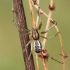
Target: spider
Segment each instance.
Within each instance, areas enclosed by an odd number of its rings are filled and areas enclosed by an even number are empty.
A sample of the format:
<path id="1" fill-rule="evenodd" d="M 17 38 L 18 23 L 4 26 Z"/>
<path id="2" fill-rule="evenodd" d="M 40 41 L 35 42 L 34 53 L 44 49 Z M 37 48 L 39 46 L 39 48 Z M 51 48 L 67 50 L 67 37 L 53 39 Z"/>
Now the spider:
<path id="1" fill-rule="evenodd" d="M 54 60 L 60 63 L 62 62 L 59 62 L 59 61 L 55 59 L 51 56 L 44 50 L 42 48 L 42 43 L 40 41 L 40 37 L 47 39 L 49 39 L 55 37 L 56 37 L 56 36 L 59 32 L 55 34 L 55 35 L 48 38 L 45 37 L 40 34 L 45 34 L 47 32 L 57 24 L 55 21 L 50 20 L 51 24 L 52 23 L 54 24 L 50 27 L 49 28 L 48 30 L 40 32 L 41 26 L 42 26 L 42 22 L 40 22 L 39 26 L 35 28 L 32 28 L 32 30 L 27 29 L 23 28 L 25 31 L 24 33 L 22 29 L 22 32 L 20 33 L 27 34 L 29 35 L 30 33 L 32 38 L 25 46 L 25 49 L 22 51 L 26 51 L 27 46 L 28 46 L 32 39 L 33 39 L 34 43 L 34 47 L 33 45 L 34 48 L 34 51 L 37 53 L 39 53 L 39 57 L 46 59 L 48 59 L 48 57 L 49 57 Z M 30 59 L 31 54 L 30 52 L 28 60 Z M 16 24 L 14 20 L 12 21 Z M 32 46 L 30 47 L 32 48 Z M 32 51 L 32 49 L 30 50 Z M 45 55 L 44 56 L 44 54 L 45 54 Z"/>
<path id="2" fill-rule="evenodd" d="M 26 32 L 22 34 L 31 34 L 32 39 L 28 42 L 25 47 L 24 52 L 31 41 L 32 40 L 34 41 L 34 47 L 33 45 L 34 50 L 36 53 L 40 53 L 42 50 L 42 45 L 40 39 L 40 37 L 47 39 L 49 39 L 55 37 L 58 33 L 55 34 L 55 35 L 48 38 L 41 35 L 41 34 L 45 34 L 47 32 L 56 25 L 56 22 L 54 21 L 50 22 L 54 24 L 50 27 L 49 28 L 48 30 L 40 32 L 41 26 L 42 26 L 42 22 L 40 22 L 39 26 L 35 28 L 32 28 L 32 30 L 29 30 L 24 28 Z M 30 59 L 30 55 L 31 55 L 30 53 L 29 57 Z M 32 46 L 30 47 L 32 48 Z M 30 50 L 32 51 L 32 49 Z"/>
<path id="3" fill-rule="evenodd" d="M 58 34 L 57 32 L 54 36 L 47 38 L 41 35 L 41 34 L 45 34 L 47 32 L 57 24 L 54 20 L 52 20 L 54 21 L 50 20 L 51 24 L 52 22 L 53 24 L 48 30 L 40 32 L 41 27 L 42 25 L 42 21 L 40 21 L 40 23 L 38 27 L 34 28 L 32 28 L 32 30 L 27 29 L 23 27 L 22 26 L 23 30 L 20 31 L 20 32 L 24 34 L 29 34 L 27 35 L 31 34 L 32 36 L 30 37 L 32 37 L 30 41 L 26 44 L 24 51 L 25 51 L 27 47 L 33 38 L 34 44 L 34 49 L 36 53 L 40 53 L 42 50 L 42 45 L 40 41 L 40 37 L 47 39 L 49 39 L 54 37 Z M 14 20 L 14 14 L 15 12 L 13 6 L 13 2 L 12 4 L 12 8 L 13 16 L 13 20 L 12 20 L 15 24 L 17 28 L 19 25 L 17 27 L 17 25 Z M 40 14 L 43 14 L 39 12 L 39 11 L 38 9 L 38 14 L 40 17 Z M 19 31 L 19 29 L 17 30 Z M 34 0 L 34 1 L 35 1 L 36 0 Z M 40 7 L 39 8 L 40 10 Z M 25 31 L 25 32 L 24 33 L 24 31 Z M 31 48 L 32 48 L 32 47 L 31 46 Z"/>

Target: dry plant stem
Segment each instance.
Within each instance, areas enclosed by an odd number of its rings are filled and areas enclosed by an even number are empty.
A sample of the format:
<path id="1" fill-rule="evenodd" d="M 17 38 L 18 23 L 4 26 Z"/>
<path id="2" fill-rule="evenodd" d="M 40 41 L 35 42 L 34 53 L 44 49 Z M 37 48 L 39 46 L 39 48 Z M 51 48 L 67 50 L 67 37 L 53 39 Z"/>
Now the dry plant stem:
<path id="1" fill-rule="evenodd" d="M 49 16 L 47 20 L 46 27 L 45 31 L 48 30 L 50 23 L 50 19 L 52 15 L 52 11 L 49 11 Z M 44 39 L 43 42 L 43 50 L 45 48 L 46 40 L 48 39 Z M 48 32 L 44 34 L 44 37 L 47 37 L 48 33 Z"/>
<path id="2" fill-rule="evenodd" d="M 60 41 L 60 43 L 62 51 L 62 55 L 64 55 L 65 55 L 63 45 L 62 40 L 62 38 L 59 32 L 58 34 Z M 65 61 L 64 56 L 62 56 L 62 62 L 64 63 L 63 66 L 63 70 L 65 70 Z M 45 12 L 40 9 L 39 11 L 47 17 L 49 17 Z M 59 30 L 56 24 L 55 27 L 55 28 L 58 33 L 59 31 Z M 33 6 L 37 9 L 38 9 L 38 6 L 36 5 Z M 49 19 L 53 21 L 54 20 L 50 17 Z"/>
<path id="3" fill-rule="evenodd" d="M 40 9 L 39 11 L 47 17 L 49 17 L 45 12 Z M 38 10 L 38 5 L 34 4 L 36 5 L 33 4 L 36 9 Z M 51 17 L 50 20 L 52 20 Z"/>
<path id="4" fill-rule="evenodd" d="M 39 70 L 39 68 L 38 57 L 37 52 L 36 54 L 36 58 L 37 70 Z M 38 27 L 39 17 L 38 13 L 37 15 L 36 22 L 36 27 Z M 37 0 L 37 3 L 39 7 L 39 4 L 40 0 Z"/>
<path id="5" fill-rule="evenodd" d="M 53 4 L 53 0 L 50 0 L 50 5 L 52 8 Z"/>
<path id="6" fill-rule="evenodd" d="M 34 17 L 34 12 L 33 11 L 31 2 L 33 1 L 29 0 L 28 0 L 29 2 L 30 11 L 32 20 L 32 24 L 33 28 L 36 28 L 36 25 Z M 36 57 L 37 69 L 39 70 L 39 67 L 37 54 L 36 53 Z"/>
<path id="7" fill-rule="evenodd" d="M 58 34 L 60 41 L 62 51 L 62 55 L 65 55 L 63 45 L 62 41 L 62 37 L 61 37 L 60 33 L 58 33 Z M 65 70 L 65 61 L 64 56 L 62 56 L 62 60 L 63 66 L 62 64 L 62 69 Z M 57 26 L 55 26 L 57 32 L 59 32 L 59 31 Z"/>
<path id="8" fill-rule="evenodd" d="M 60 43 L 62 51 L 62 55 L 65 55 L 63 45 L 62 41 L 62 37 L 61 37 L 60 33 L 58 33 L 59 37 L 60 41 Z M 64 63 L 63 66 L 63 70 L 65 70 L 65 60 L 63 56 L 62 57 L 62 62 Z M 40 9 L 40 12 L 46 16 L 47 17 L 49 17 L 45 12 Z M 59 32 L 59 29 L 58 28 L 56 24 L 55 27 L 55 28 L 57 32 Z M 38 6 L 36 5 L 33 6 L 37 9 L 38 9 Z M 52 17 L 51 19 L 50 17 L 49 19 L 53 21 Z"/>
<path id="9" fill-rule="evenodd" d="M 34 13 L 32 7 L 32 1 L 30 0 L 28 0 L 30 9 L 31 16 L 32 20 L 32 24 L 33 28 L 36 28 L 36 23 L 34 17 Z"/>
<path id="10" fill-rule="evenodd" d="M 44 70 L 48 70 L 47 66 L 46 65 L 45 59 L 42 58 L 42 62 L 44 67 Z"/>
<path id="11" fill-rule="evenodd" d="M 52 15 L 52 11 L 50 9 L 49 13 L 46 25 L 46 27 L 45 31 L 48 30 L 48 29 L 50 25 L 50 19 Z M 43 50 L 45 47 L 46 43 L 46 39 L 44 39 L 43 42 Z M 44 37 L 47 37 L 48 33 L 48 32 L 44 34 Z M 44 62 L 42 59 L 43 65 L 47 65 L 46 64 L 44 59 Z M 52 6 L 52 0 L 51 0 L 50 4 L 51 3 Z M 47 66 L 45 66 L 43 66 L 45 67 Z M 48 68 L 46 69 L 48 70 Z"/>
<path id="12" fill-rule="evenodd" d="M 52 10 L 49 10 L 49 13 L 46 25 L 46 27 L 45 31 L 48 30 L 48 29 L 50 25 L 50 19 L 52 15 Z M 44 39 L 43 42 L 43 50 L 45 47 L 46 43 L 46 39 Z M 50 5 L 52 8 L 53 4 L 53 0 L 50 0 Z M 45 36 L 47 39 L 48 32 L 44 34 L 44 38 Z"/>
<path id="13" fill-rule="evenodd" d="M 50 25 L 50 19 L 52 15 L 52 11 L 50 10 L 49 9 L 49 13 L 46 25 L 45 31 L 48 30 L 48 29 Z M 43 42 L 43 49 L 45 49 L 46 41 L 46 39 L 44 39 Z M 44 65 L 44 69 L 46 67 L 47 69 L 48 70 L 48 68 L 46 66 L 45 60 L 43 61 L 42 59 L 42 61 Z M 48 33 L 48 32 L 44 34 L 44 37 L 47 37 Z M 50 4 L 52 5 L 52 0 L 51 0 Z"/>
<path id="14" fill-rule="evenodd" d="M 16 17 L 18 30 L 19 31 L 19 35 L 22 49 L 22 51 L 24 50 L 26 45 L 29 41 L 29 36 L 26 34 L 21 33 L 24 27 L 25 28 L 27 29 L 26 17 L 25 16 L 24 8 L 22 2 L 23 4 L 22 0 L 12 0 L 13 2 L 14 7 L 13 5 L 14 9 L 14 12 Z M 30 59 L 28 62 L 28 58 L 29 56 L 31 51 L 30 44 L 29 44 L 27 49 L 26 50 L 28 51 L 22 52 L 23 54 L 23 55 L 25 66 L 26 69 L 24 70 L 35 70 L 33 58 L 32 53 Z M 18 25 L 18 23 L 19 23 L 19 24 Z M 24 29 L 24 31 L 25 31 L 25 30 Z"/>
<path id="15" fill-rule="evenodd" d="M 30 12 L 31 12 L 31 17 L 32 17 L 33 25 L 34 28 L 36 28 L 36 25 L 35 25 L 34 14 L 33 14 L 33 9 L 32 9 L 31 0 L 29 0 Z M 45 61 L 43 61 L 43 65 L 45 70 L 48 70 L 48 68 L 46 68 L 46 64 L 45 64 Z M 37 61 L 37 67 L 39 70 L 38 59 L 36 58 Z M 37 56 L 36 56 L 37 57 Z"/>
<path id="16" fill-rule="evenodd" d="M 37 70 L 41 70 L 39 68 L 38 57 L 37 52 L 36 54 L 36 58 Z"/>

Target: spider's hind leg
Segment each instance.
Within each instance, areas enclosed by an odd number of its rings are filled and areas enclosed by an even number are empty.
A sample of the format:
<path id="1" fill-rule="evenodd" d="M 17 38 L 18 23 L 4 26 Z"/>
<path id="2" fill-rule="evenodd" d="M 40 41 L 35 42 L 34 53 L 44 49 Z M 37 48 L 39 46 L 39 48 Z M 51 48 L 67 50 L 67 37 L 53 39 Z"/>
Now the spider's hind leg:
<path id="1" fill-rule="evenodd" d="M 31 41 L 31 40 L 25 45 L 25 49 L 22 51 L 25 52 L 28 46 Z"/>
<path id="2" fill-rule="evenodd" d="M 26 45 L 24 50 L 23 51 L 23 52 L 27 51 L 28 46 L 31 42 L 31 50 L 28 57 L 28 61 L 29 61 L 32 53 L 32 46 L 31 39 Z"/>
<path id="3" fill-rule="evenodd" d="M 31 45 L 31 51 L 29 55 L 28 60 L 29 62 L 32 52 L 32 42 Z"/>
<path id="4" fill-rule="evenodd" d="M 63 64 L 63 63 L 54 58 L 47 52 L 46 52 L 51 59 L 59 63 Z"/>

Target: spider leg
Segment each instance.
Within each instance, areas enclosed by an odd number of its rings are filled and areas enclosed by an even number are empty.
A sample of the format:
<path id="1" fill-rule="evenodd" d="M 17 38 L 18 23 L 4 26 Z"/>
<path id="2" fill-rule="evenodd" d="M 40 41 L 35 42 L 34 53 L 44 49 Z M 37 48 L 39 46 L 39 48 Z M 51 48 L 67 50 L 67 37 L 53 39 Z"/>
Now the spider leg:
<path id="1" fill-rule="evenodd" d="M 57 36 L 59 32 L 54 35 L 48 38 L 48 39 L 53 38 Z"/>
<path id="2" fill-rule="evenodd" d="M 32 53 L 31 51 L 28 58 L 28 62 L 29 61 Z"/>
<path id="3" fill-rule="evenodd" d="M 39 16 L 40 22 L 39 27 L 38 25 L 38 30 L 40 30 L 42 25 L 42 23 L 41 12 L 39 11 L 40 9 L 40 7 L 38 7 L 38 11 L 37 12 Z"/>
<path id="4" fill-rule="evenodd" d="M 22 34 L 26 34 L 30 35 L 32 32 L 32 31 L 22 26 L 22 29 L 21 30 L 17 30 Z"/>
<path id="5" fill-rule="evenodd" d="M 42 23 L 41 21 L 38 27 L 38 30 L 40 30 L 42 25 Z"/>
<path id="6" fill-rule="evenodd" d="M 31 41 L 31 39 L 26 45 L 24 50 L 22 51 L 25 52 L 26 50 L 26 49 Z"/>
<path id="7" fill-rule="evenodd" d="M 46 39 L 50 39 L 56 37 L 59 32 L 54 35 L 50 37 L 39 36 Z"/>
<path id="8" fill-rule="evenodd" d="M 42 25 L 42 20 L 41 16 L 39 16 L 40 18 L 40 23 L 38 27 L 38 30 L 40 30 Z"/>
<path id="9" fill-rule="evenodd" d="M 47 37 L 41 36 L 39 36 L 43 38 L 48 39 Z"/>
<path id="10" fill-rule="evenodd" d="M 48 56 L 55 61 L 57 61 L 59 63 L 63 64 L 63 63 L 57 60 L 52 57 Z"/>
<path id="11" fill-rule="evenodd" d="M 28 60 L 29 62 L 32 52 L 32 42 L 31 45 L 31 51 L 29 55 Z"/>
<path id="12" fill-rule="evenodd" d="M 48 30 L 40 32 L 42 33 L 40 34 L 45 34 L 47 32 L 56 25 L 54 23 Z"/>
<path id="13" fill-rule="evenodd" d="M 15 11 L 13 5 L 13 0 L 12 3 L 12 21 L 15 25 L 17 28 L 18 30 L 17 24 L 14 19 L 15 19 Z"/>
<path id="14" fill-rule="evenodd" d="M 23 28 L 25 31 L 30 32 L 30 30 L 25 28 Z"/>
<path id="15" fill-rule="evenodd" d="M 59 63 L 63 64 L 63 63 L 55 59 L 47 52 L 46 52 L 52 60 L 57 61 Z"/>

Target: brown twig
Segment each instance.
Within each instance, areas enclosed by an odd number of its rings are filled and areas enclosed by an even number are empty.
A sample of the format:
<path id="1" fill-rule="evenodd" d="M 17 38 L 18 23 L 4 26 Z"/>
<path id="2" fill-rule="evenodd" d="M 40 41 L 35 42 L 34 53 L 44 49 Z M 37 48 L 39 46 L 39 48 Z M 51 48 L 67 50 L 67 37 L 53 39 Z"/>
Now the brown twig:
<path id="1" fill-rule="evenodd" d="M 13 0 L 13 2 L 14 12 L 12 13 L 14 13 L 16 18 L 15 18 L 17 21 L 17 26 L 19 33 L 20 40 L 22 49 L 22 51 L 24 50 L 26 45 L 29 41 L 29 36 L 28 35 L 23 33 L 23 31 L 26 31 L 22 28 L 26 28 L 27 30 L 27 26 L 26 19 L 24 9 L 22 2 L 22 0 Z M 32 53 L 29 61 L 28 60 L 31 50 L 31 47 L 29 43 L 27 50 L 26 48 L 26 51 L 22 52 L 23 53 L 23 56 L 26 70 L 35 70 L 33 58 Z"/>

